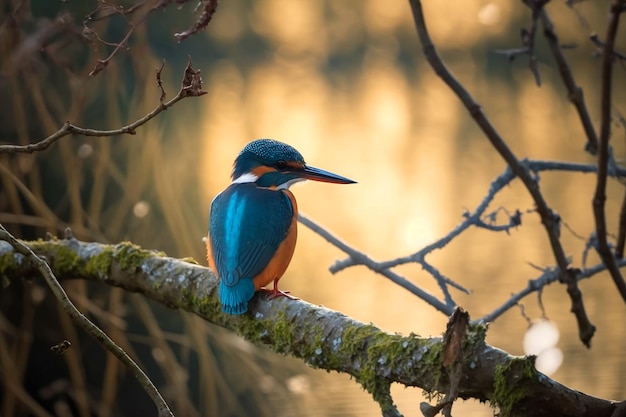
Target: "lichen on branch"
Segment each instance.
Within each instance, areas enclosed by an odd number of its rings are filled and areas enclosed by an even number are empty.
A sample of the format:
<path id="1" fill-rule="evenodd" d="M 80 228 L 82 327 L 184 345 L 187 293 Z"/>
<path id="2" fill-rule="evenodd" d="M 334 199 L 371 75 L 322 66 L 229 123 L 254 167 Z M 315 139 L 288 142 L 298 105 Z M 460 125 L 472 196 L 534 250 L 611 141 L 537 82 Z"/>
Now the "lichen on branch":
<path id="1" fill-rule="evenodd" d="M 60 281 L 79 278 L 95 281 L 136 292 L 170 307 L 189 311 L 212 323 L 234 331 L 251 342 L 268 347 L 276 352 L 300 358 L 312 367 L 349 374 L 380 403 L 384 415 L 399 415 L 388 388 L 392 382 L 420 388 L 433 395 L 448 392 L 449 378 L 443 367 L 443 345 L 441 337 L 420 337 L 414 334 L 407 336 L 385 332 L 372 324 L 365 324 L 337 312 L 299 300 L 280 298 L 271 300 L 263 293 L 258 293 L 252 301 L 247 315 L 233 316 L 222 313 L 217 296 L 217 280 L 209 269 L 192 262 L 170 258 L 159 252 L 146 250 L 127 242 L 111 245 L 83 242 L 71 238 L 23 242 L 38 255 L 45 258 Z M 599 417 L 609 416 L 616 405 L 612 402 L 595 398 L 563 386 L 538 372 L 524 384 L 524 394 L 520 396 L 514 383 L 508 384 L 508 371 L 518 369 L 511 365 L 523 360 L 486 344 L 484 340 L 486 329 L 484 325 L 470 322 L 466 331 L 461 365 L 464 375 L 456 391 L 457 396 L 464 399 L 473 398 L 500 404 L 502 393 L 507 393 L 505 407 L 519 413 L 533 409 L 540 397 L 542 411 L 535 416 L 553 415 L 561 410 L 594 409 Z M 14 281 L 35 275 L 34 267 L 7 243 L 0 240 L 0 282 L 13 286 Z M 582 411 L 566 414 L 573 416 L 583 415 Z"/>

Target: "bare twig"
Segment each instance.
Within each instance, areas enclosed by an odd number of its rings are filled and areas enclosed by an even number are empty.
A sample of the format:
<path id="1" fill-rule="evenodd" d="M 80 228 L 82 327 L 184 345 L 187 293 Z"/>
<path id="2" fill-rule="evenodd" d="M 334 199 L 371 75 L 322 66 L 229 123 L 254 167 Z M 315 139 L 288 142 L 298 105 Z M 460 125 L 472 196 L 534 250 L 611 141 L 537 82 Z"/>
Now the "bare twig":
<path id="1" fill-rule="evenodd" d="M 116 344 L 98 327 L 94 324 L 75 307 L 58 281 L 47 262 L 42 258 L 38 257 L 29 247 L 17 239 L 11 234 L 0 224 L 0 239 L 9 243 L 14 249 L 18 253 L 22 254 L 27 259 L 34 264 L 41 274 L 64 309 L 74 322 L 80 326 L 102 346 L 114 355 L 126 366 L 129 371 L 138 381 L 153 401 L 157 407 L 159 417 L 173 417 L 172 413 L 164 399 L 151 381 L 143 371 L 122 348 Z"/>
<path id="2" fill-rule="evenodd" d="M 615 256 L 619 259 L 624 258 L 624 251 L 626 239 L 626 190 L 623 191 L 624 195 L 622 201 L 619 218 L 619 228 L 615 251 Z"/>
<path id="3" fill-rule="evenodd" d="M 359 263 L 384 276 L 417 296 L 444 314 L 449 315 L 454 311 L 454 306 L 450 306 L 438 300 L 435 296 L 424 290 L 418 287 L 403 277 L 393 272 L 386 268 L 381 268 L 377 262 L 373 260 L 363 253 L 352 248 L 346 244 L 305 216 L 299 213 L 298 220 L 303 224 L 321 236 L 329 242 L 350 256 L 350 260 L 355 260 Z M 332 268 L 331 272 L 336 273 Z"/>
<path id="4" fill-rule="evenodd" d="M 607 267 L 614 282 L 622 298 L 626 301 L 626 283 L 620 272 L 615 259 L 608 245 L 605 208 L 606 194 L 606 187 L 610 154 L 609 143 L 611 131 L 611 105 L 612 71 L 614 59 L 613 50 L 622 7 L 626 4 L 626 0 L 615 0 L 611 5 L 601 68 L 601 123 L 599 139 L 598 166 L 597 182 L 593 202 L 593 206 L 598 244 L 598 253 Z"/>
<path id="5" fill-rule="evenodd" d="M 568 98 L 575 107 L 579 116 L 581 122 L 587 139 L 585 146 L 585 150 L 593 155 L 597 154 L 598 142 L 597 135 L 587 108 L 585 102 L 582 88 L 577 85 L 568 62 L 559 43 L 559 40 L 549 16 L 544 8 L 541 12 L 541 18 L 544 29 L 544 35 L 548 41 L 549 46 L 556 61 L 561 78 L 568 92 Z"/>
<path id="6" fill-rule="evenodd" d="M 93 22 L 105 19 L 117 15 L 129 16 L 147 4 L 149 0 L 143 0 L 127 8 L 123 8 L 122 6 L 108 4 L 103 1 L 99 2 L 98 7 L 93 11 L 88 14 L 85 18 L 85 22 Z"/>
<path id="7" fill-rule="evenodd" d="M 179 43 L 180 42 L 193 35 L 197 33 L 207 27 L 216 11 L 218 4 L 218 0 L 205 0 L 200 3 L 203 5 L 203 9 L 201 15 L 192 27 L 185 31 L 178 33 L 173 34 Z"/>
<path id="8" fill-rule="evenodd" d="M 517 57 L 521 55 L 528 54 L 529 52 L 529 48 L 527 47 L 522 47 L 520 48 L 500 49 L 493 51 L 496 53 L 501 55 L 505 55 L 509 61 L 510 62 L 514 61 Z"/>
<path id="9" fill-rule="evenodd" d="M 97 61 L 95 66 L 89 75 L 93 77 L 106 68 L 115 55 L 122 49 L 127 47 L 130 38 L 134 32 L 137 26 L 144 22 L 152 12 L 166 8 L 174 0 L 153 0 L 150 8 L 145 11 L 133 21 L 128 20 L 128 16 L 136 12 L 148 4 L 148 0 L 144 0 L 126 9 L 120 6 L 108 4 L 103 2 L 98 8 L 85 17 L 84 23 L 84 32 L 97 39 L 101 42 L 115 47 L 108 57 Z M 86 24 L 98 20 L 105 19 L 115 15 L 120 15 L 127 19 L 129 27 L 124 37 L 118 43 L 103 42 Z M 173 34 L 178 42 L 196 34 L 207 27 L 216 11 L 218 4 L 218 0 L 203 0 L 198 3 L 203 6 L 201 15 L 193 25 L 193 26 L 182 32 Z M 176 3 L 183 4 L 188 0 L 177 0 Z"/>
<path id="10" fill-rule="evenodd" d="M 539 71 L 537 67 L 537 61 L 535 53 L 535 45 L 537 22 L 540 14 L 544 6 L 550 0 L 523 0 L 523 3 L 527 5 L 531 10 L 532 14 L 531 18 L 532 22 L 530 32 L 522 28 L 521 37 L 523 46 L 528 49 L 529 59 L 529 68 L 534 75 L 537 86 L 541 86 L 541 80 Z"/>
<path id="11" fill-rule="evenodd" d="M 599 49 L 601 54 L 603 52 L 605 48 L 605 42 L 603 42 L 600 38 L 597 33 L 592 33 L 589 37 L 589 38 Z M 613 55 L 617 57 L 621 60 L 626 60 L 626 54 L 624 54 L 614 49 L 613 51 Z"/>
<path id="12" fill-rule="evenodd" d="M 128 125 L 114 130 L 98 130 L 79 127 L 67 122 L 56 132 L 44 139 L 33 144 L 25 145 L 0 145 L 0 153 L 31 153 L 44 150 L 60 139 L 71 134 L 75 134 L 84 136 L 107 137 L 128 134 L 134 135 L 136 128 L 140 127 L 163 111 L 166 110 L 182 99 L 189 97 L 194 97 L 206 94 L 202 89 L 202 81 L 199 70 L 194 70 L 191 66 L 191 58 L 185 70 L 181 88 L 177 95 L 167 102 L 162 102 L 152 111 L 139 119 Z"/>
<path id="13" fill-rule="evenodd" d="M 480 321 L 487 322 L 491 322 L 495 320 L 528 295 L 534 292 L 541 292 L 546 286 L 559 280 L 559 270 L 552 268 L 546 268 L 540 276 L 529 281 L 526 287 L 515 293 L 501 305 L 480 319 Z M 578 280 L 586 279 L 590 278 L 607 269 L 603 263 L 598 264 L 578 271 L 576 276 Z M 626 259 L 622 259 L 617 262 L 619 268 L 626 267 Z"/>
<path id="14" fill-rule="evenodd" d="M 127 47 L 128 42 L 137 27 L 146 20 L 150 13 L 161 8 L 160 0 L 156 5 L 147 10 L 135 20 L 131 22 L 127 16 L 140 9 L 144 4 L 143 2 L 126 10 L 121 7 L 108 4 L 100 5 L 92 14 L 87 15 L 83 23 L 84 27 L 83 32 L 91 33 L 91 36 L 108 45 L 116 46 L 107 58 L 97 60 L 95 67 L 89 74 L 90 77 L 93 77 L 106 68 L 115 55 L 122 49 Z M 103 18 L 115 15 L 120 15 L 128 21 L 129 28 L 124 37 L 118 43 L 103 42 L 96 33 L 91 30 L 87 25 L 89 21 L 94 20 L 93 16 L 100 10 L 105 8 L 111 10 L 110 14 L 106 14 Z"/>
<path id="15" fill-rule="evenodd" d="M 619 216 L 619 225 L 618 236 L 616 241 L 615 256 L 619 259 L 624 258 L 624 250 L 626 243 L 626 190 L 624 190 L 624 196 L 623 198 Z M 617 117 L 622 126 L 624 130 L 624 134 L 626 135 L 626 118 L 616 109 Z"/>
<path id="16" fill-rule="evenodd" d="M 161 103 L 165 100 L 166 96 L 166 92 L 163 86 L 161 75 L 165 65 L 165 60 L 163 60 L 161 66 L 157 69 L 156 74 L 156 81 L 159 88 L 161 90 L 161 94 L 159 99 Z"/>

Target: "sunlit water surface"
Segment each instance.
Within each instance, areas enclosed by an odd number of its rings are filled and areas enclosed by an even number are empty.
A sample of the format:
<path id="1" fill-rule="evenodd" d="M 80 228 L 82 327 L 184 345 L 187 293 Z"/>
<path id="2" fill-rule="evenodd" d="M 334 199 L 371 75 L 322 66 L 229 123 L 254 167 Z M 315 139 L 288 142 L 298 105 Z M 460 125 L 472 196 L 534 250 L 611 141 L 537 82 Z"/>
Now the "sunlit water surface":
<path id="1" fill-rule="evenodd" d="M 426 65 L 409 75 L 395 64 L 394 37 L 385 37 L 386 25 L 411 27 L 407 8 L 386 10 L 386 23 L 371 23 L 368 27 L 390 43 L 371 45 L 363 66 L 348 77 L 331 82 L 318 70 L 318 59 L 325 53 L 306 43 L 318 16 L 296 6 L 289 12 L 302 19 L 291 25 L 262 11 L 273 2 L 263 3 L 258 31 L 270 33 L 266 25 L 276 25 L 272 35 L 285 44 L 274 59 L 244 72 L 226 59 L 206 74 L 209 96 L 205 99 L 202 170 L 204 205 L 208 208 L 211 198 L 228 184 L 232 161 L 247 140 L 268 136 L 291 144 L 301 151 L 309 163 L 357 180 L 359 184 L 347 186 L 307 183 L 293 187 L 301 211 L 349 244 L 379 261 L 410 254 L 450 232 L 485 196 L 492 180 L 506 167 L 457 100 Z M 450 69 L 471 92 L 518 158 L 595 162 L 584 150 L 583 132 L 551 61 L 540 67 L 544 85 L 538 89 L 524 63 L 511 66 L 499 56 L 497 75 L 489 79 L 483 59 L 464 52 L 464 46 L 506 30 L 507 19 L 513 19 L 508 5 L 499 2 L 459 12 L 449 5 L 427 4 L 433 36 L 440 45 L 457 44 L 458 50 L 450 56 Z M 509 221 L 505 213 L 522 212 L 522 226 L 507 233 L 471 229 L 427 259 L 444 274 L 471 290 L 470 296 L 453 290 L 454 299 L 476 319 L 494 310 L 541 273 L 538 268 L 551 267 L 555 262 L 533 204 L 523 186 L 516 181 L 500 192 L 488 211 L 502 208 L 497 222 Z M 280 285 L 305 300 L 331 308 L 391 332 L 440 335 L 448 318 L 396 285 L 362 267 L 353 267 L 332 276 L 327 268 L 345 255 L 301 224 L 296 254 Z M 555 283 L 541 294 L 546 317 L 555 322 L 561 334 L 558 346 L 564 354 L 564 362 L 553 378 L 570 387 L 605 398 L 619 399 L 625 397 L 623 320 L 626 309 L 607 274 L 580 283 L 589 316 L 598 328 L 590 351 L 581 345 L 565 288 Z M 542 172 L 540 186 L 549 204 L 563 217 L 562 241 L 575 266 L 580 267 L 586 242 L 593 230 L 591 200 L 596 181 L 593 175 Z M 368 394 L 346 376 L 316 371 L 297 396 L 314 415 L 343 416 L 375 416 L 381 413 Z M 536 293 L 491 324 L 487 342 L 516 355 L 523 354 L 522 341 L 529 322 L 543 317 Z M 585 52 L 586 62 L 576 74 L 578 83 L 586 89 L 593 118 L 598 119 L 596 62 Z M 419 390 L 393 386 L 393 396 L 405 416 L 420 416 L 419 402 L 424 400 Z M 441 298 L 435 280 L 417 264 L 395 269 L 416 284 Z M 607 202 L 609 230 L 614 231 L 623 187 L 612 181 Z M 455 404 L 456 413 L 467 416 L 490 416 L 494 412 L 485 405 L 470 402 Z M 615 91 L 615 103 L 623 103 L 624 89 Z M 581 28 L 569 34 L 566 26 L 562 35 L 581 37 Z M 590 252 L 587 265 L 596 264 L 597 256 Z M 615 143 L 617 155 L 623 155 L 622 143 Z M 501 75 L 509 71 L 510 80 L 504 82 Z M 314 50 L 309 54 L 299 54 L 298 49 Z M 374 2 L 367 2 L 375 16 Z M 325 47 L 341 47 L 328 42 Z M 287 404 L 284 415 L 291 415 Z M 421 53 L 415 42 L 415 54 Z"/>

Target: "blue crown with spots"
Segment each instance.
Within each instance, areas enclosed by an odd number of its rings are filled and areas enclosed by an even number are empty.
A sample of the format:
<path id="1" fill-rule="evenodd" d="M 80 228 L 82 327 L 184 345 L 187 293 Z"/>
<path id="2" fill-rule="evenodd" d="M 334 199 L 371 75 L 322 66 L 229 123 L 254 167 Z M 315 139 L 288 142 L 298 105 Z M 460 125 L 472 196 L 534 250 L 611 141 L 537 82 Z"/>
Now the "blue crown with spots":
<path id="1" fill-rule="evenodd" d="M 235 161 L 232 174 L 233 179 L 237 178 L 242 175 L 249 172 L 254 168 L 262 165 L 267 166 L 274 166 L 277 162 L 282 161 L 305 163 L 303 156 L 293 147 L 284 143 L 270 139 L 257 139 L 247 144 L 238 155 Z"/>

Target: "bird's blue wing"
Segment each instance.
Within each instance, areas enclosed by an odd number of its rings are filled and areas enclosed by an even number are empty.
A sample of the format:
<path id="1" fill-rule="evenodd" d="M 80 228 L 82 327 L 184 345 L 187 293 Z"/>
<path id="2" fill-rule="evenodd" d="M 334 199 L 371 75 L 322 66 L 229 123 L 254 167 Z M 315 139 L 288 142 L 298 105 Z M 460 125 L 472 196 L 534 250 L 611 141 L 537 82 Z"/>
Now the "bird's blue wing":
<path id="1" fill-rule="evenodd" d="M 258 188 L 253 184 L 233 184 L 214 199 L 211 206 L 209 234 L 215 263 L 220 280 L 227 286 L 236 286 L 242 278 L 252 279 L 263 271 L 288 233 L 292 220 L 294 211 L 291 201 L 285 193 L 273 190 Z"/>

